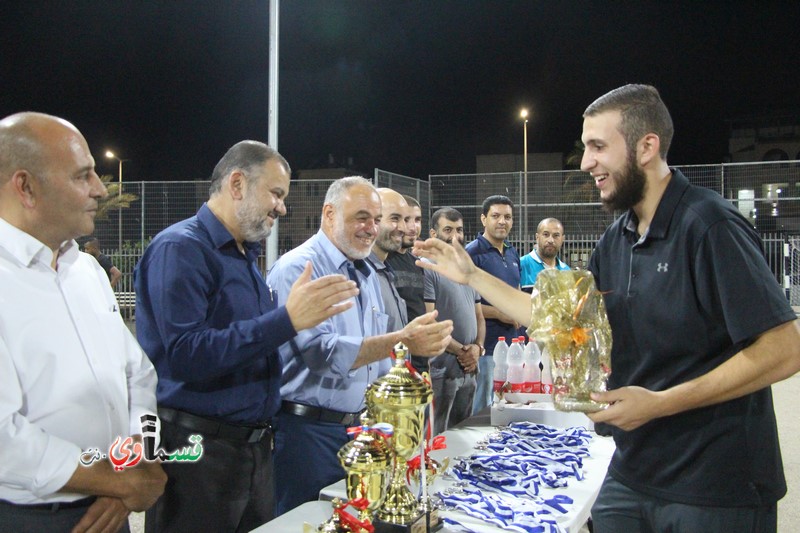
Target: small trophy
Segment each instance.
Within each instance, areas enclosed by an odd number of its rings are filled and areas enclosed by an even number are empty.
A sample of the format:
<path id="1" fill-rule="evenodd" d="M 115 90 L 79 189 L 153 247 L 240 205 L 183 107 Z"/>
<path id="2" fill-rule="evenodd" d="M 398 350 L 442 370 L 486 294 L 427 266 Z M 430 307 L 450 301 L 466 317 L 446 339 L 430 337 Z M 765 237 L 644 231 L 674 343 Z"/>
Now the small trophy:
<path id="1" fill-rule="evenodd" d="M 347 496 L 352 501 L 364 498 L 369 504 L 361 510 L 359 517 L 362 523 L 371 523 L 373 514 L 383 502 L 386 496 L 393 455 L 386 438 L 391 436 L 392 427 L 373 426 L 366 412 L 361 418 L 362 426 L 348 429 L 348 433 L 356 433 L 355 439 L 344 445 L 338 453 L 339 460 L 346 473 Z"/>
<path id="2" fill-rule="evenodd" d="M 411 533 L 424 532 L 426 528 L 426 514 L 419 511 L 419 503 L 410 490 L 406 482 L 407 462 L 418 450 L 423 437 L 424 416 L 425 408 L 431 402 L 433 394 L 430 385 L 425 382 L 419 374 L 410 371 L 406 365 L 407 348 L 399 342 L 394 349 L 396 359 L 395 364 L 389 373 L 373 382 L 367 389 L 365 396 L 368 409 L 379 422 L 391 424 L 393 428 L 392 445 L 394 452 L 394 466 L 390 486 L 383 504 L 379 507 L 374 525 L 376 533 Z"/>

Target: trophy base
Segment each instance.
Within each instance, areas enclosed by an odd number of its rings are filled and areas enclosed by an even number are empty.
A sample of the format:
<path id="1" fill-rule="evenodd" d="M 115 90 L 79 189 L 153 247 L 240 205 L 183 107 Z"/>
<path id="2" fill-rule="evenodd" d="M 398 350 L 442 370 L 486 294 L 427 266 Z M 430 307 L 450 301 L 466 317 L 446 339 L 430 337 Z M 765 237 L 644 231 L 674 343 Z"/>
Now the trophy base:
<path id="1" fill-rule="evenodd" d="M 429 513 L 426 513 L 415 516 L 411 523 L 405 524 L 396 524 L 383 521 L 378 518 L 373 519 L 374 533 L 426 533 L 433 530 L 428 528 Z"/>
<path id="2" fill-rule="evenodd" d="M 438 531 L 442 529 L 444 525 L 439 514 L 439 509 L 428 510 L 425 514 L 427 528 L 427 532 L 433 532 Z"/>

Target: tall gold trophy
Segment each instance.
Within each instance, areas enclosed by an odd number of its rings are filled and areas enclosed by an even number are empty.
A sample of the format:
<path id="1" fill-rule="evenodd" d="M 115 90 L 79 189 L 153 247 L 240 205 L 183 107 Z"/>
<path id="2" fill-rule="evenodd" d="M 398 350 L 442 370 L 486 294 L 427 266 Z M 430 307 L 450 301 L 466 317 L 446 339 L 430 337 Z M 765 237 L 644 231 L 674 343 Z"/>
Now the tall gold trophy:
<path id="1" fill-rule="evenodd" d="M 395 364 L 388 374 L 378 379 L 369 386 L 365 394 L 366 403 L 370 412 L 378 422 L 387 423 L 393 426 L 392 444 L 394 452 L 394 466 L 391 483 L 384 501 L 378 510 L 375 522 L 376 533 L 411 533 L 424 532 L 426 528 L 426 516 L 418 510 L 419 503 L 405 482 L 408 461 L 419 449 L 423 436 L 425 407 L 431 402 L 433 394 L 431 387 L 418 374 L 410 372 L 406 366 L 407 348 L 399 342 L 394 349 L 396 359 Z"/>

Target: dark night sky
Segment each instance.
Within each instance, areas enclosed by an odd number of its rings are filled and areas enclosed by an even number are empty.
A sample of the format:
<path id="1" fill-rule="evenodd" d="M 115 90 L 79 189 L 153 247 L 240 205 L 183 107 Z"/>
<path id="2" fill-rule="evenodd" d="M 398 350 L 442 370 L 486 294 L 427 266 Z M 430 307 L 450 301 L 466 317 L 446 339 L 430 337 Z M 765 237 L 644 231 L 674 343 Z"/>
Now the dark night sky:
<path id="1" fill-rule="evenodd" d="M 522 152 L 522 133 L 518 110 L 527 105 L 534 115 L 529 125 L 529 151 L 569 151 L 580 134 L 582 110 L 597 96 L 627 82 L 656 84 L 673 114 L 677 130 L 669 162 L 677 164 L 717 163 L 727 152 L 726 118 L 800 109 L 798 54 L 800 47 L 800 2 L 656 2 L 514 1 L 284 0 L 281 5 L 279 148 L 296 170 L 324 165 L 330 152 L 341 160 L 352 155 L 356 168 L 369 173 L 375 167 L 423 178 L 429 174 L 474 172 L 476 154 Z M 85 133 L 102 173 L 116 173 L 116 165 L 101 156 L 110 147 L 126 159 L 125 180 L 207 179 L 214 164 L 231 144 L 246 137 L 267 141 L 268 2 L 220 0 L 5 1 L 0 6 L 0 43 L 2 62 L 1 117 L 20 110 L 38 110 L 66 117 Z"/>

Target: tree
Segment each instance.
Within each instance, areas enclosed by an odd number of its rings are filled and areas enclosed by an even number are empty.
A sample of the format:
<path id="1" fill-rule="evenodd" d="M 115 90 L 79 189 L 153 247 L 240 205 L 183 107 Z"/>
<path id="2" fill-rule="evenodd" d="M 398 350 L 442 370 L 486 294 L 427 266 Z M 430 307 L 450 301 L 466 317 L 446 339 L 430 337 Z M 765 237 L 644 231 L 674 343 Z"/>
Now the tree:
<path id="1" fill-rule="evenodd" d="M 120 194 L 120 184 L 117 182 L 112 182 L 113 175 L 104 175 L 99 178 L 107 188 L 108 195 L 99 201 L 96 219 L 101 220 L 107 219 L 110 211 L 115 211 L 128 208 L 130 207 L 130 203 L 139 199 L 137 195 L 129 193 L 124 193 Z"/>

